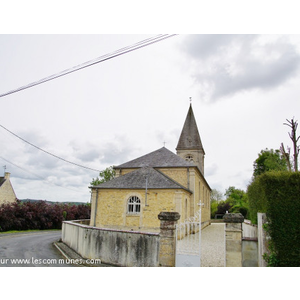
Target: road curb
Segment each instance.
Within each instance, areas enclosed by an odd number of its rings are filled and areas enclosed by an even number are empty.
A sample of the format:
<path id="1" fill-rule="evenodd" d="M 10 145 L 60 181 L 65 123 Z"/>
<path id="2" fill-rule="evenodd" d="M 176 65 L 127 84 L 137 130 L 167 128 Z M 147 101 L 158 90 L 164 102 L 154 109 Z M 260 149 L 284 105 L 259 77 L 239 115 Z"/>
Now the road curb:
<path id="1" fill-rule="evenodd" d="M 54 245 L 58 250 L 64 257 L 65 259 L 70 260 L 71 260 L 71 257 L 70 257 L 63 251 L 61 247 L 58 246 L 58 242 L 55 242 L 53 243 Z"/>
<path id="2" fill-rule="evenodd" d="M 64 243 L 60 241 L 56 242 L 54 242 L 54 245 L 69 263 L 80 267 L 113 267 L 110 265 L 103 264 L 100 262 L 95 262 L 91 263 L 92 259 L 86 259 L 79 255 L 79 254 Z"/>

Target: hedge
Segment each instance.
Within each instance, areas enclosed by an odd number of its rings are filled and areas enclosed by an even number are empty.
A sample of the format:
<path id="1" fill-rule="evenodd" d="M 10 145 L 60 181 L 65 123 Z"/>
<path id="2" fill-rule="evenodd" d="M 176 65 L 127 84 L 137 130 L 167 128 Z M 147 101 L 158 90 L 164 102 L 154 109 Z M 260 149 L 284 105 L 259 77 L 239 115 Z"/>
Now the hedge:
<path id="1" fill-rule="evenodd" d="M 271 238 L 272 254 L 276 259 L 272 261 L 273 266 L 287 266 L 291 267 L 295 266 L 300 267 L 300 172 L 267 172 L 257 177 L 248 188 L 249 203 L 251 216 L 257 212 L 265 212 L 268 220 L 268 231 Z"/>
<path id="2" fill-rule="evenodd" d="M 13 203 L 2 204 L 0 207 L 0 231 L 18 230 L 51 229 L 61 229 L 62 225 L 62 221 L 66 220 L 83 219 L 90 219 L 90 206 L 82 204 L 78 205 L 61 204 L 57 203 L 53 204 L 49 204 L 45 201 L 31 202 L 22 202 L 18 201 Z"/>

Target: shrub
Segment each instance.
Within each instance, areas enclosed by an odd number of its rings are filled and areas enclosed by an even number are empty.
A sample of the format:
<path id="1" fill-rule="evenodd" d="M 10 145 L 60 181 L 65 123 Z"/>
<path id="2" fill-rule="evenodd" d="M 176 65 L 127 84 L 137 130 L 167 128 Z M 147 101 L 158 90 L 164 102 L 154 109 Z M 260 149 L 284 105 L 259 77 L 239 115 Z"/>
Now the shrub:
<path id="1" fill-rule="evenodd" d="M 212 200 L 211 203 L 211 217 L 212 219 L 215 218 L 215 215 L 217 211 L 218 206 L 218 202 L 216 200 Z"/>
<path id="2" fill-rule="evenodd" d="M 271 246 L 272 244 L 271 254 L 266 259 L 270 265 L 281 266 L 300 266 L 300 172 L 268 172 L 257 177 L 249 187 L 248 192 L 250 208 L 252 210 L 251 215 L 258 211 L 266 213 L 268 221 L 267 229 L 271 238 Z"/>
<path id="3" fill-rule="evenodd" d="M 217 209 L 216 214 L 224 214 L 228 211 L 229 212 L 232 206 L 229 202 L 223 201 L 221 201 L 218 205 Z"/>
<path id="4" fill-rule="evenodd" d="M 251 221 L 253 224 L 257 224 L 257 213 L 259 212 L 266 213 L 267 211 L 267 199 L 265 193 L 265 191 L 262 184 L 261 179 L 263 175 L 259 175 L 261 176 L 256 177 L 248 187 L 247 194 L 248 194 L 249 208 L 249 217 Z"/>
<path id="5" fill-rule="evenodd" d="M 90 219 L 90 206 L 86 204 L 77 205 L 61 204 L 57 203 L 53 204 L 49 204 L 45 201 L 31 202 L 24 202 L 16 201 L 18 202 L 7 204 L 2 204 L 0 207 L 0 231 L 16 230 L 49 229 L 61 229 L 63 220 L 82 219 Z"/>

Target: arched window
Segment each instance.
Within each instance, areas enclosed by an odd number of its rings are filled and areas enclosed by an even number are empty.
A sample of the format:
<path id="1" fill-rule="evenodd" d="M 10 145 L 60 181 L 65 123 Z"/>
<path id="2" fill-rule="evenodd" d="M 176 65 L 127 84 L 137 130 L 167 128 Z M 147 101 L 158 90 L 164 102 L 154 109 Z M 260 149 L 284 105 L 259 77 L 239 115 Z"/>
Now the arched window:
<path id="1" fill-rule="evenodd" d="M 140 213 L 140 208 L 141 204 L 139 203 L 141 203 L 140 199 L 136 196 L 131 196 L 128 201 L 128 213 L 131 214 L 136 214 Z"/>
<path id="2" fill-rule="evenodd" d="M 187 156 L 186 154 L 185 160 L 188 161 L 193 161 L 193 156 L 189 154 Z"/>

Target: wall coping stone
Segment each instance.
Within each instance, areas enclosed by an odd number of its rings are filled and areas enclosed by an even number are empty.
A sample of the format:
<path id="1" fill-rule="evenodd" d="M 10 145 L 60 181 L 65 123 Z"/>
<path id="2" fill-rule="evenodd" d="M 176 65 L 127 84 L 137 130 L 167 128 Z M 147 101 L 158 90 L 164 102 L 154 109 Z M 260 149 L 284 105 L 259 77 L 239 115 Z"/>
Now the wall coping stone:
<path id="1" fill-rule="evenodd" d="M 136 231 L 130 230 L 124 230 L 109 228 L 103 228 L 86 225 L 78 223 L 77 224 L 78 220 L 73 220 L 69 221 L 63 221 L 63 223 L 64 223 L 76 226 L 81 227 L 88 229 L 92 229 L 102 231 L 109 231 L 120 232 L 129 233 L 146 235 L 150 235 L 159 236 L 160 234 L 160 233 Z"/>
<path id="2" fill-rule="evenodd" d="M 180 218 L 180 214 L 177 212 L 160 212 L 159 216 L 158 214 L 158 219 L 164 221 L 178 221 Z"/>
<path id="3" fill-rule="evenodd" d="M 224 222 L 227 223 L 243 223 L 244 221 L 244 216 L 240 213 L 226 213 L 223 217 Z"/>

